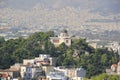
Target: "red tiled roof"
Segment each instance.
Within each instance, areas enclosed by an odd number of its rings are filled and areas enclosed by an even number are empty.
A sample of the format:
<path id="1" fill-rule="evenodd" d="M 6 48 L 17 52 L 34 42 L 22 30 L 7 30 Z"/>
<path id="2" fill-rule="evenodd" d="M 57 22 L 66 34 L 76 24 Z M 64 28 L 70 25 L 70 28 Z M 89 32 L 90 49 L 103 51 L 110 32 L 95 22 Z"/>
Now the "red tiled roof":
<path id="1" fill-rule="evenodd" d="M 117 67 L 117 64 L 112 64 L 113 67 Z"/>

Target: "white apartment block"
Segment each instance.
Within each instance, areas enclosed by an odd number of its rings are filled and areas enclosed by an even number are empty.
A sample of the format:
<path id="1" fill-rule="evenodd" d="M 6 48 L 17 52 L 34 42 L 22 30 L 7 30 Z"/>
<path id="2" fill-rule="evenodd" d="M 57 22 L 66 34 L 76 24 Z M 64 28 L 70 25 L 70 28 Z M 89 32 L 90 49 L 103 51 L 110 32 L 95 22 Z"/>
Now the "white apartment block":
<path id="1" fill-rule="evenodd" d="M 64 68 L 58 67 L 54 69 L 57 71 L 59 71 L 65 73 L 65 76 L 67 76 L 69 80 L 83 80 L 83 79 L 85 76 L 86 72 L 82 67 L 78 68 Z"/>
<path id="2" fill-rule="evenodd" d="M 25 80 L 29 80 L 35 77 L 35 76 L 38 77 L 37 75 L 38 73 L 41 74 L 42 72 L 42 68 L 37 66 L 28 65 L 26 66 L 27 65 L 22 65 L 20 71 L 21 77 L 25 79 Z"/>
<path id="3" fill-rule="evenodd" d="M 48 76 L 47 77 L 48 80 L 67 80 L 67 78 L 63 72 L 50 72 L 50 75 Z"/>
<path id="4" fill-rule="evenodd" d="M 39 57 L 35 57 L 35 59 L 24 59 L 23 61 L 23 65 L 29 65 L 27 64 L 32 65 L 32 64 L 35 65 L 39 66 L 44 65 L 48 65 L 55 66 L 56 64 L 56 58 L 54 57 L 50 57 L 50 55 L 48 54 L 40 54 Z"/>

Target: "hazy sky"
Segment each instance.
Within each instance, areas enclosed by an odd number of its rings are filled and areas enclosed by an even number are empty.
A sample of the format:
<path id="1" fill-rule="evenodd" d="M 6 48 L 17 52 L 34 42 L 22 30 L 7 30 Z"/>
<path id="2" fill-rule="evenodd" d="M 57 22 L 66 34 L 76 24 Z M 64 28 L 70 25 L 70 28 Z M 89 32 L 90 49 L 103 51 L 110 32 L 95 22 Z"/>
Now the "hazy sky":
<path id="1" fill-rule="evenodd" d="M 95 12 L 110 13 L 120 13 L 120 0 L 0 0 L 0 8 L 10 8 L 25 9 L 29 9 L 33 7 L 34 7 L 34 6 L 39 4 L 41 6 L 46 8 L 57 9 L 69 6 L 70 7 L 80 7 L 80 9 L 90 9 L 90 11 Z"/>

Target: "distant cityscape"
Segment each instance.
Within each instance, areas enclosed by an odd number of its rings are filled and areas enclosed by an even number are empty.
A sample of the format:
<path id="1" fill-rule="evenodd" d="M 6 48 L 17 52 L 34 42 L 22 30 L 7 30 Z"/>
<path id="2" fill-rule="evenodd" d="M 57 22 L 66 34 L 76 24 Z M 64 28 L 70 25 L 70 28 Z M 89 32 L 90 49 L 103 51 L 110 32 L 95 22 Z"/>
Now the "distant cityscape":
<path id="1" fill-rule="evenodd" d="M 66 29 L 69 31 L 69 34 L 79 36 L 77 37 L 82 37 L 90 39 L 97 39 L 111 41 L 120 41 L 120 36 L 119 38 L 120 32 L 120 18 L 119 9 L 115 11 L 111 9 L 117 9 L 117 7 L 113 7 L 105 5 L 105 3 L 107 4 L 112 2 L 114 3 L 110 5 L 118 5 L 117 2 L 119 3 L 119 1 L 116 1 L 116 3 L 114 1 L 108 2 L 110 1 L 105 2 L 101 2 L 101 5 L 97 3 L 100 1 L 92 1 L 91 3 L 85 0 L 86 1 L 78 1 L 79 4 L 80 4 L 77 8 L 74 4 L 73 6 L 68 4 L 69 0 L 64 4 L 61 3 L 63 3 L 62 0 L 60 2 L 59 0 L 54 2 L 54 0 L 52 0 L 53 4 L 53 6 L 50 1 L 47 2 L 41 1 L 41 3 L 38 1 L 35 1 L 36 4 L 35 5 L 25 9 L 16 7 L 16 5 L 19 1 L 20 0 L 12 1 L 13 0 L 9 1 L 8 2 L 9 5 L 5 5 L 5 4 L 7 1 L 1 1 L 0 16 L 0 36 L 4 36 L 7 39 L 16 38 L 20 36 L 26 37 L 32 33 L 36 32 L 45 31 L 54 31 L 57 35 L 61 30 Z M 55 2 L 59 2 L 57 3 L 63 5 L 66 7 L 62 7 L 59 5 L 57 6 L 61 8 L 53 8 L 56 6 Z M 26 4 L 27 1 L 21 0 L 21 2 L 25 2 L 25 4 Z M 90 4 L 92 3 L 100 5 L 99 6 Z M 103 7 L 105 8 L 99 7 L 102 5 L 107 7 Z M 25 7 L 30 5 L 24 5 L 22 6 Z M 76 3 L 77 1 L 73 1 L 71 2 Z M 20 4 L 23 4 L 21 3 L 17 5 L 20 7 Z M 48 5 L 51 5 L 52 8 L 48 8 L 51 7 Z M 32 1 L 33 0 L 29 0 L 31 3 Z M 47 3 L 45 4 L 43 6 L 43 3 Z M 92 7 L 87 7 L 90 5 Z M 12 7 L 10 6 L 11 4 L 12 6 Z M 95 9 L 98 8 L 98 10 Z M 109 10 L 110 8 L 110 12 Z M 108 9 L 108 13 L 107 11 Z"/>

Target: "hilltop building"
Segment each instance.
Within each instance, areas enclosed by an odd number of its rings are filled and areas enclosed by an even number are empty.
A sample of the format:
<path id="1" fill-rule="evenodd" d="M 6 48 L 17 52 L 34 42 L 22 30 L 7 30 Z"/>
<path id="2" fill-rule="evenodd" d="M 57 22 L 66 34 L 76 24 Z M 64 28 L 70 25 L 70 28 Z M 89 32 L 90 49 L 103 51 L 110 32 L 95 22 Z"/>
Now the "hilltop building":
<path id="1" fill-rule="evenodd" d="M 72 39 L 71 38 L 68 34 L 67 30 L 62 30 L 64 31 L 61 31 L 60 35 L 59 35 L 56 37 L 50 37 L 50 39 L 51 43 L 52 43 L 57 47 L 62 43 L 64 42 L 67 46 L 70 46 L 71 44 Z"/>

